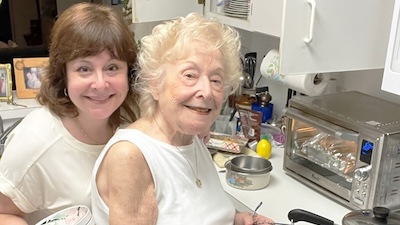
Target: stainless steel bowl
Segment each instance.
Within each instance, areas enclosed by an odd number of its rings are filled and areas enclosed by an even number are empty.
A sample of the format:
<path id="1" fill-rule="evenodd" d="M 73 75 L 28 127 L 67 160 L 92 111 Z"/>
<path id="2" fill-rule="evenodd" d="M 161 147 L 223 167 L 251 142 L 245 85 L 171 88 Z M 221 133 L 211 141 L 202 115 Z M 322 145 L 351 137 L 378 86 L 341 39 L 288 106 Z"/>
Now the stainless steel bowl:
<path id="1" fill-rule="evenodd" d="M 272 170 L 272 166 L 271 162 L 267 159 L 246 155 L 241 155 L 243 156 L 238 156 L 231 159 L 231 168 L 233 171 L 252 174 L 266 173 L 271 171 Z"/>

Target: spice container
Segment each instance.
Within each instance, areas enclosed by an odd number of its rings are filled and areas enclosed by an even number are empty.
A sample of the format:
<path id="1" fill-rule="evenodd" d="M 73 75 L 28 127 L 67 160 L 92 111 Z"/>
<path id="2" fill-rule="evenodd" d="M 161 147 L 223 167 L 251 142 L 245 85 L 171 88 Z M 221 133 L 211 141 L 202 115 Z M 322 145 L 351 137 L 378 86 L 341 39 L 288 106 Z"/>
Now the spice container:
<path id="1" fill-rule="evenodd" d="M 257 101 L 252 103 L 251 108 L 253 110 L 262 112 L 262 123 L 264 123 L 268 120 L 272 118 L 273 108 L 273 104 L 271 103 L 270 102 L 272 98 L 272 97 L 268 92 L 268 87 L 262 87 L 264 88 L 260 88 L 255 92 L 259 92 L 257 95 Z"/>

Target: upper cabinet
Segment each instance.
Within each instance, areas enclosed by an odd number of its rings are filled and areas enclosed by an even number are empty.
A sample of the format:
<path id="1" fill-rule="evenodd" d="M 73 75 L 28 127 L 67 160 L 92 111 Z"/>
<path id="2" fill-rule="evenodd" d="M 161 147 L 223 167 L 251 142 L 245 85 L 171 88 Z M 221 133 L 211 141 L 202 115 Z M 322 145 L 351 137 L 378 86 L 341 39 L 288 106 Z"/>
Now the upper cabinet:
<path id="1" fill-rule="evenodd" d="M 241 18 L 229 16 L 223 10 L 218 9 L 217 2 L 224 1 L 225 3 L 230 0 L 206 0 L 204 5 L 199 5 L 197 0 L 135 0 L 136 4 L 135 17 L 137 22 L 163 20 L 185 15 L 189 12 L 194 11 L 202 12 L 209 17 L 217 17 L 221 22 L 241 29 L 273 36 L 280 38 L 280 74 L 289 74 L 320 73 L 384 68 L 387 47 L 394 4 L 394 0 L 334 0 L 249 0 L 249 14 L 247 18 Z"/>
<path id="2" fill-rule="evenodd" d="M 203 13 L 203 4 L 198 2 L 198 0 L 132 0 L 132 22 L 135 23 L 149 22 L 166 20 L 185 15 L 191 12 L 196 12 Z"/>
<path id="3" fill-rule="evenodd" d="M 384 66 L 394 4 L 394 0 L 354 0 L 350 1 L 346 0 L 285 0 L 283 8 L 282 25 L 282 29 L 280 43 L 280 66 L 282 74 L 326 72 L 333 72 L 372 69 L 383 68 Z"/>

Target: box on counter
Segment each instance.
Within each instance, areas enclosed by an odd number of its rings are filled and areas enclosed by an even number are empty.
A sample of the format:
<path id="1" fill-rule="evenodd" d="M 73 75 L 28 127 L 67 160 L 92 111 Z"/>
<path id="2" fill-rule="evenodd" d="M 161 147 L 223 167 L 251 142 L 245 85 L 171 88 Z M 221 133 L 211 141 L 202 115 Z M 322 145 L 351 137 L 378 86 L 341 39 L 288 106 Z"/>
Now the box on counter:
<path id="1" fill-rule="evenodd" d="M 243 148 L 244 148 L 248 141 L 248 138 L 237 136 L 220 133 L 212 132 L 210 134 L 210 139 L 206 145 L 209 148 L 217 149 L 217 150 L 229 152 L 234 153 L 242 153 Z"/>

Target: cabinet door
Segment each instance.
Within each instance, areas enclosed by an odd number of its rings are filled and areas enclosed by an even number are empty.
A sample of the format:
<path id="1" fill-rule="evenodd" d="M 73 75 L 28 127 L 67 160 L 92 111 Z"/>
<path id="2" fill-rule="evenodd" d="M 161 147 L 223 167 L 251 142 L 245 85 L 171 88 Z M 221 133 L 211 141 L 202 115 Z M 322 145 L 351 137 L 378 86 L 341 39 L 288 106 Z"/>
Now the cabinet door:
<path id="1" fill-rule="evenodd" d="M 273 36 L 280 37 L 281 35 L 282 16 L 283 0 L 251 0 L 251 14 L 249 18 L 251 26 L 251 30 L 254 31 Z"/>
<path id="2" fill-rule="evenodd" d="M 203 13 L 203 4 L 199 4 L 197 0 L 133 0 L 132 20 L 133 23 L 150 22 L 166 20 L 172 19 L 180 16 L 184 16 L 191 12 L 196 12 Z"/>
<path id="3" fill-rule="evenodd" d="M 285 0 L 283 8 L 283 18 L 282 31 L 280 43 L 280 73 L 285 74 L 332 72 L 359 70 L 382 68 L 384 67 L 392 14 L 393 12 L 394 0 L 333 0 Z"/>

